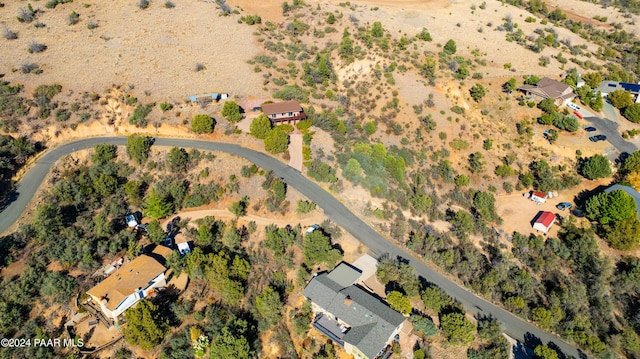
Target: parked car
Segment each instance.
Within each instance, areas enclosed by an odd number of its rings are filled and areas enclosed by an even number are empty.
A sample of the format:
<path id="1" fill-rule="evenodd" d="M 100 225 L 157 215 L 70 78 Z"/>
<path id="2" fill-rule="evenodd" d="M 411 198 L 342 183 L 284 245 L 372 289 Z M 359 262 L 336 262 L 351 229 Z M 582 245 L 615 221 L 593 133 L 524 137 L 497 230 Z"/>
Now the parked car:
<path id="1" fill-rule="evenodd" d="M 586 127 L 584 130 L 587 132 L 595 132 L 597 129 L 595 127 L 589 126 L 590 127 Z"/>
<path id="2" fill-rule="evenodd" d="M 567 104 L 567 108 L 568 107 L 574 110 L 579 110 L 580 108 L 577 104 L 570 102 Z"/>
<path id="3" fill-rule="evenodd" d="M 562 202 L 558 204 L 557 203 L 556 208 L 559 210 L 564 210 L 569 209 L 569 210 L 574 206 L 571 203 L 567 202 Z"/>
<path id="4" fill-rule="evenodd" d="M 606 140 L 608 138 L 604 135 L 595 135 L 597 136 L 593 136 L 589 137 L 589 140 L 593 142 L 597 142 Z"/>
<path id="5" fill-rule="evenodd" d="M 321 227 L 317 224 L 315 224 L 311 226 L 306 230 L 306 234 L 309 234 L 313 232 L 319 228 Z"/>

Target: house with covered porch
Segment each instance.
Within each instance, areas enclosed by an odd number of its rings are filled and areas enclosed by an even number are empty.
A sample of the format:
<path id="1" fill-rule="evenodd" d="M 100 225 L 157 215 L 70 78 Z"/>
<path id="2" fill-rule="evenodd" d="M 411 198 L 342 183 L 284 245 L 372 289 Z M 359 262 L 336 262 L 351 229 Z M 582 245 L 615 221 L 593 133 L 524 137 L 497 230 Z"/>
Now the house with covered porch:
<path id="1" fill-rule="evenodd" d="M 267 103 L 263 103 L 261 107 L 262 110 L 274 125 L 285 123 L 290 124 L 294 124 L 299 121 L 306 119 L 306 115 L 300 104 L 296 101 L 285 101 L 287 102 Z"/>

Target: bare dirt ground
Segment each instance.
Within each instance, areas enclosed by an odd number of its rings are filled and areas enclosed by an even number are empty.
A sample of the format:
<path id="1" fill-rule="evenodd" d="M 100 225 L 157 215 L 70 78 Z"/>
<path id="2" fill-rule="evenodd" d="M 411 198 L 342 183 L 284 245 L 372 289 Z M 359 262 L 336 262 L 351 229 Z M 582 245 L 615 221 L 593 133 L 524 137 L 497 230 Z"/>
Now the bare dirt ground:
<path id="1" fill-rule="evenodd" d="M 15 19 L 19 8 L 26 7 L 24 2 L 8 2 L 0 13 L 0 23 L 18 33 L 18 39 L 10 41 L 1 38 L 3 50 L 0 54 L 0 73 L 4 73 L 9 81 L 24 84 L 28 93 L 40 84 L 60 83 L 65 92 L 102 91 L 113 84 L 132 84 L 141 93 L 148 90 L 150 101 L 181 100 L 187 96 L 216 91 L 239 95 L 264 95 L 259 77 L 245 61 L 258 52 L 252 33 L 254 28 L 238 23 L 236 16 L 221 17 L 215 4 L 193 0 L 176 2 L 176 8 L 166 9 L 162 2 L 152 2 L 148 10 L 139 9 L 136 0 L 115 5 L 107 2 L 90 0 L 59 5 L 54 9 L 46 9 L 43 2 L 32 3 L 35 9 L 40 9 L 36 19 L 46 25 L 42 28 L 35 28 L 32 24 L 20 23 Z M 24 63 L 37 63 L 44 71 L 41 75 L 25 74 L 11 71 Z M 31 54 L 26 51 L 32 41 L 43 43 L 48 47 L 43 53 Z M 73 10 L 80 14 L 80 22 L 75 25 L 68 25 L 69 15 Z M 88 21 L 94 22 L 99 26 L 92 30 L 87 28 Z M 196 64 L 203 64 L 207 69 L 195 72 Z"/>
<path id="2" fill-rule="evenodd" d="M 496 196 L 496 203 L 497 213 L 503 218 L 504 222 L 501 227 L 507 234 L 511 234 L 516 231 L 527 235 L 531 233 L 541 234 L 534 230 L 530 223 L 539 211 L 549 211 L 559 214 L 563 217 L 571 216 L 568 210 L 560 211 L 554 207 L 561 202 L 568 202 L 573 203 L 575 208 L 575 198 L 581 191 L 590 191 L 599 186 L 605 186 L 610 183 L 610 179 L 603 179 L 595 181 L 585 180 L 579 185 L 567 190 L 557 191 L 558 196 L 547 200 L 544 204 L 539 205 L 523 196 L 524 191 L 516 192 L 510 194 L 500 195 Z M 554 225 L 549 232 L 547 236 L 552 237 L 557 235 L 558 226 Z M 580 220 L 586 222 L 586 220 Z"/>
<path id="3" fill-rule="evenodd" d="M 238 224 L 246 224 L 252 221 L 261 226 L 266 226 L 270 224 L 275 224 L 281 227 L 288 225 L 296 226 L 299 222 L 304 228 L 313 224 L 322 222 L 325 218 L 320 212 L 315 211 L 310 214 L 294 219 L 294 215 L 287 216 L 291 218 L 277 219 L 250 214 L 243 216 L 238 219 Z M 173 215 L 162 221 L 163 227 L 176 217 L 180 217 L 182 219 L 189 218 L 191 223 L 204 217 L 211 216 L 221 220 L 231 220 L 236 218 L 228 209 L 212 207 L 208 209 L 186 210 L 181 211 Z"/>

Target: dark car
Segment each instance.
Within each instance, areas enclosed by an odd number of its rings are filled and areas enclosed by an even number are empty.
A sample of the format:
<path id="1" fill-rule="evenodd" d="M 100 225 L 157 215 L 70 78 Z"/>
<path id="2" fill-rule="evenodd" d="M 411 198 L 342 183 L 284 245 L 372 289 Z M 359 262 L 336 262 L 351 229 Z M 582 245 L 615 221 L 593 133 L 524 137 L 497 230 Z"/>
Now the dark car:
<path id="1" fill-rule="evenodd" d="M 586 127 L 585 130 L 587 132 L 593 132 L 597 130 L 595 127 L 589 126 L 591 127 Z"/>
<path id="2" fill-rule="evenodd" d="M 593 142 L 597 142 L 606 140 L 608 138 L 604 135 L 595 135 L 597 136 L 593 136 L 589 137 L 589 140 Z"/>
<path id="3" fill-rule="evenodd" d="M 572 204 L 568 202 L 562 202 L 555 206 L 559 210 L 563 210 L 570 209 L 572 208 Z"/>

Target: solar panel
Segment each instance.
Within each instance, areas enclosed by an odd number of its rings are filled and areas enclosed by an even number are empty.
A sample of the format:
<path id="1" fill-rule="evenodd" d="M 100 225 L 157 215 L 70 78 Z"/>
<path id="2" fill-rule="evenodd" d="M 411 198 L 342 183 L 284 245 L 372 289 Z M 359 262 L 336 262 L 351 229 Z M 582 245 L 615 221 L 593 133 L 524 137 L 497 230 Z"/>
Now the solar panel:
<path id="1" fill-rule="evenodd" d="M 627 83 L 621 82 L 620 84 L 622 88 L 628 91 L 633 92 L 640 92 L 640 84 Z"/>

